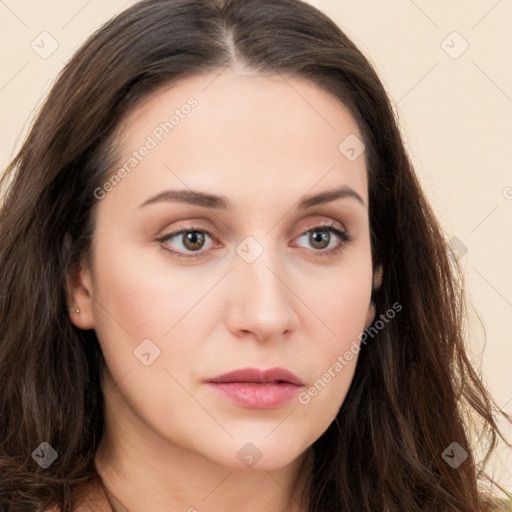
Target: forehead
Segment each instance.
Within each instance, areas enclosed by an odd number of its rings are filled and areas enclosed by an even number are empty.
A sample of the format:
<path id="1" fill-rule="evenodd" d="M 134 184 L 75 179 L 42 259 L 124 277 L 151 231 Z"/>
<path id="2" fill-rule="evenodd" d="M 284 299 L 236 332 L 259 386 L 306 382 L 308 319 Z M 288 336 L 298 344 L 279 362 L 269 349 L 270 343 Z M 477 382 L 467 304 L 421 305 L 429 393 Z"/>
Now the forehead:
<path id="1" fill-rule="evenodd" d="M 123 121 L 119 134 L 121 160 L 117 162 L 118 168 L 124 164 L 130 175 L 109 196 L 131 195 L 138 204 L 148 195 L 164 188 L 173 188 L 215 191 L 247 203 L 253 199 L 259 201 L 276 193 L 282 201 L 288 195 L 297 198 L 312 190 L 322 190 L 330 186 L 350 185 L 367 203 L 365 155 L 350 160 L 343 151 L 345 140 L 363 140 L 357 124 L 346 107 L 335 97 L 304 78 L 286 75 L 266 75 L 230 70 L 186 77 L 163 88 L 145 98 Z M 136 155 L 143 146 L 151 147 L 143 157 Z M 131 158 L 133 166 L 125 165 Z"/>

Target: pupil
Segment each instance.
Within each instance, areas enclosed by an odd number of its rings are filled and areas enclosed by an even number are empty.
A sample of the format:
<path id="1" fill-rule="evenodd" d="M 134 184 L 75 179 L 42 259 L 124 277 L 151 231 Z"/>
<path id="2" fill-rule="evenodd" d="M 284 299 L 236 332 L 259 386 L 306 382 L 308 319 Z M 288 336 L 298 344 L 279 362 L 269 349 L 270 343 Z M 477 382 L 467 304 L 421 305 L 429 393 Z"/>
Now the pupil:
<path id="1" fill-rule="evenodd" d="M 328 244 L 328 240 L 327 240 L 329 235 L 327 232 L 315 231 L 312 233 L 313 237 L 314 243 L 322 243 L 322 241 L 327 241 L 327 246 Z M 319 235 L 319 239 L 318 237 Z"/>
<path id="2" fill-rule="evenodd" d="M 194 246 L 199 243 L 200 246 L 203 238 L 198 232 L 188 232 L 186 238 L 186 242 L 192 244 L 190 245 Z M 194 248 L 198 248 L 196 247 L 191 247 Z"/>

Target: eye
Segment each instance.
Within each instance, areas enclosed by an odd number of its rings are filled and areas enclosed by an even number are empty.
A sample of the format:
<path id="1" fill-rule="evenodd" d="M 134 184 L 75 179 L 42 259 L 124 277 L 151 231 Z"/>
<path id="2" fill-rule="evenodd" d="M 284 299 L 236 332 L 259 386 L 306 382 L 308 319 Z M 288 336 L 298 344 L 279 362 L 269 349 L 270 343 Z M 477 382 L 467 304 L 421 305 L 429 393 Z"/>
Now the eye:
<path id="1" fill-rule="evenodd" d="M 336 227 L 334 224 L 328 224 L 326 225 L 319 225 L 304 232 L 298 239 L 305 237 L 307 237 L 307 241 L 311 244 L 316 253 L 320 256 L 330 256 L 338 253 L 349 243 L 353 240 L 352 236 Z M 333 248 L 328 248 L 333 240 L 333 234 L 341 241 Z"/>
<path id="2" fill-rule="evenodd" d="M 208 250 L 201 251 L 204 247 L 207 237 L 215 241 L 214 235 L 208 230 L 192 227 L 187 228 L 168 234 L 156 240 L 161 243 L 164 250 L 172 253 L 179 257 L 187 257 L 191 258 L 200 256 Z M 304 232 L 298 239 L 308 236 L 307 240 L 312 244 L 314 253 L 315 252 L 320 256 L 333 256 L 341 251 L 346 245 L 352 241 L 353 237 L 347 233 L 338 228 L 333 224 L 319 225 Z M 340 241 L 336 247 L 327 249 L 331 244 L 333 233 Z M 179 246 L 176 251 L 169 242 L 174 239 L 180 240 Z"/>
<path id="3" fill-rule="evenodd" d="M 207 230 L 191 227 L 189 228 L 180 230 L 169 234 L 157 240 L 162 243 L 167 242 L 163 247 L 164 249 L 180 257 L 195 257 L 201 255 L 204 251 L 199 251 L 205 244 L 206 237 L 213 239 L 213 234 Z M 174 238 L 181 239 L 180 245 L 183 247 L 176 250 L 168 248 L 168 241 L 174 239 Z M 196 252 L 200 254 L 186 254 L 186 251 Z"/>

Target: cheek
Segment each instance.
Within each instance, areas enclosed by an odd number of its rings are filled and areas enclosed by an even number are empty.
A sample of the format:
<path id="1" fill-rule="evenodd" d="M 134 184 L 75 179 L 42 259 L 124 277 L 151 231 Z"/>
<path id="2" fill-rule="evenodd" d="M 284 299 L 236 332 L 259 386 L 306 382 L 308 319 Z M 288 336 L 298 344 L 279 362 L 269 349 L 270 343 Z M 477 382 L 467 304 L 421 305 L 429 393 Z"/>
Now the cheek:
<path id="1" fill-rule="evenodd" d="M 359 343 L 356 337 L 350 350 L 352 341 L 340 340 L 336 347 L 331 345 L 322 347 L 325 356 L 316 361 L 316 375 L 297 396 L 298 406 L 302 412 L 305 424 L 309 424 L 307 431 L 308 443 L 312 443 L 318 439 L 335 419 L 347 395 L 355 370 L 358 354 Z"/>
<path id="2" fill-rule="evenodd" d="M 343 251 L 340 257 L 332 265 L 312 265 L 308 264 L 307 268 L 296 267 L 301 271 L 293 274 L 293 287 L 297 294 L 309 308 L 309 313 L 305 308 L 302 317 L 310 329 L 312 324 L 316 324 L 317 336 L 326 341 L 324 352 L 332 355 L 332 351 L 342 348 L 344 342 L 358 335 L 364 328 L 370 302 L 372 282 L 372 267 L 370 242 L 367 228 L 361 228 L 356 234 L 355 241 Z M 308 333 L 310 337 L 314 333 Z"/>
<path id="3" fill-rule="evenodd" d="M 361 311 L 357 317 L 337 308 L 337 316 L 333 316 L 333 325 L 337 335 L 332 338 L 319 340 L 314 351 L 309 350 L 309 359 L 313 376 L 304 389 L 297 397 L 298 402 L 304 409 L 309 417 L 317 417 L 317 422 L 313 422 L 310 434 L 313 440 L 321 435 L 334 420 L 346 397 L 355 372 L 359 351 L 363 348 L 360 341 L 361 323 L 365 321 Z"/>
<path id="4" fill-rule="evenodd" d="M 178 289 L 169 287 L 151 268 L 138 258 L 137 252 L 131 247 L 124 250 L 122 245 L 111 238 L 100 240 L 95 257 L 95 268 L 93 285 L 94 293 L 93 309 L 96 333 L 108 365 L 113 372 L 119 374 L 139 366 L 134 351 L 146 340 L 150 340 L 157 347 L 152 349 L 153 357 L 161 350 L 163 334 L 171 328 L 174 319 L 173 306 L 179 293 Z"/>
<path id="5" fill-rule="evenodd" d="M 360 350 L 364 349 L 360 341 L 361 334 L 364 331 L 371 293 L 371 267 L 369 263 L 368 266 L 362 265 L 355 271 L 346 274 L 342 271 L 330 280 L 324 280 L 322 289 L 310 290 L 307 304 L 315 314 L 307 324 L 308 335 L 306 339 L 315 340 L 314 347 L 303 347 L 303 351 L 307 354 L 312 376 L 305 389 L 298 397 L 298 401 L 311 413 L 322 419 L 322 425 L 326 428 L 335 417 L 345 398 L 353 378 Z"/>
<path id="6" fill-rule="evenodd" d="M 124 251 L 119 243 L 103 243 L 98 249 L 94 288 L 98 303 L 95 304 L 95 319 L 98 315 L 102 327 L 106 324 L 117 322 L 128 332 L 138 336 L 163 336 L 176 320 L 179 313 L 189 300 L 197 299 L 192 280 L 182 272 L 170 270 L 169 266 L 155 267 L 155 261 L 148 258 L 154 251 L 142 250 L 134 246 L 127 246 Z"/>
<path id="7" fill-rule="evenodd" d="M 353 265 L 340 265 L 339 269 L 334 269 L 328 274 L 316 275 L 317 279 L 302 279 L 304 286 L 300 292 L 310 311 L 304 318 L 310 326 L 314 323 L 321 339 L 325 340 L 324 353 L 328 353 L 340 349 L 347 340 L 356 336 L 364 329 L 371 296 L 371 262 L 366 263 L 362 261 Z"/>
<path id="8" fill-rule="evenodd" d="M 172 268 L 161 254 L 155 259 L 153 251 L 141 250 L 133 246 L 120 251 L 115 249 L 122 246 L 118 243 L 98 245 L 97 260 L 94 283 L 94 308 L 95 330 L 110 370 L 119 377 L 129 370 L 138 369 L 141 365 L 140 355 L 150 352 L 151 369 L 167 368 L 173 372 L 191 371 L 195 367 L 191 359 L 204 340 L 205 326 L 222 317 L 217 304 L 212 304 L 213 293 L 205 298 L 205 294 L 217 283 L 219 272 L 181 267 Z"/>

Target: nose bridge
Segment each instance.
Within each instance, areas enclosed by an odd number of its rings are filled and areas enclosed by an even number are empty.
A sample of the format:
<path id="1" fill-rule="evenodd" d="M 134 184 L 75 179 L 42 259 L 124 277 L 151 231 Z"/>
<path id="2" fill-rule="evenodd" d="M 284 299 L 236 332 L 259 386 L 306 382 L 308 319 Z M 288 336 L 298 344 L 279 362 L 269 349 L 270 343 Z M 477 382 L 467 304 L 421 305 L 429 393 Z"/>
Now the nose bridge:
<path id="1" fill-rule="evenodd" d="M 249 330 L 265 337 L 282 334 L 285 330 L 292 328 L 295 315 L 293 307 L 293 295 L 286 285 L 286 272 L 284 262 L 284 256 L 277 245 L 270 242 L 272 235 L 260 235 L 258 240 L 254 237 L 250 236 L 243 240 L 236 248 L 237 255 L 234 263 L 232 296 L 230 307 L 238 329 Z"/>
<path id="2" fill-rule="evenodd" d="M 254 298 L 258 298 L 262 295 L 266 298 L 266 302 L 285 299 L 286 289 L 281 281 L 277 276 L 284 273 L 283 256 L 280 252 L 278 246 L 270 242 L 271 236 L 264 237 L 260 234 L 258 242 L 255 237 L 250 236 L 243 240 L 236 249 L 238 256 L 235 265 L 235 270 L 236 278 L 242 282 L 246 293 L 253 296 Z"/>

